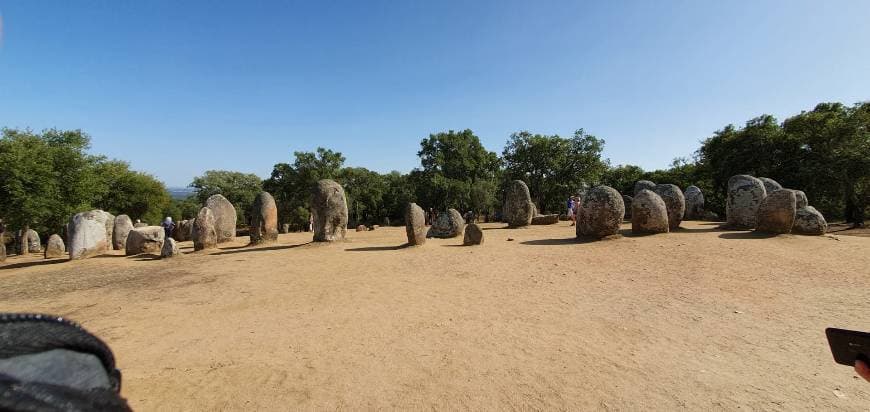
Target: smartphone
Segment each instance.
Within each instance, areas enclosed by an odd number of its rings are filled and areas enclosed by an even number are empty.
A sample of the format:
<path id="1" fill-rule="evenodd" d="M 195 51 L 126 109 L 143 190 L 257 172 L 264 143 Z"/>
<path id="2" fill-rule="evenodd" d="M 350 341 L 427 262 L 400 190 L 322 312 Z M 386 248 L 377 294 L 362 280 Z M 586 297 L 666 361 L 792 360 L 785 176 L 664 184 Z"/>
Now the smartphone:
<path id="1" fill-rule="evenodd" d="M 833 356 L 836 363 L 849 366 L 854 366 L 856 360 L 860 359 L 866 362 L 870 363 L 870 333 L 834 328 L 827 328 L 825 331 L 831 350 Z"/>

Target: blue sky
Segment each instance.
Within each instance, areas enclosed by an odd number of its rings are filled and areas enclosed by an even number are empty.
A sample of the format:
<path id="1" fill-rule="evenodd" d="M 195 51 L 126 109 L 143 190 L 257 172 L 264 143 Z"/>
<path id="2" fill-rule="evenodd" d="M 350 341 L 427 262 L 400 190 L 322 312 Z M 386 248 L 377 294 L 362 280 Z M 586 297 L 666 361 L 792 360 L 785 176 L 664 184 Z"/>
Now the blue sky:
<path id="1" fill-rule="evenodd" d="M 765 112 L 782 119 L 823 101 L 857 102 L 870 99 L 870 3 L 866 1 L 543 1 L 372 1 L 251 2 L 135 1 L 14 1 L 0 1 L 3 36 L 0 48 L 0 127 L 81 129 L 92 135 L 94 152 L 129 161 L 135 169 L 150 172 L 171 186 L 184 186 L 207 169 L 227 169 L 255 173 L 266 178 L 276 162 L 290 162 L 293 151 L 325 146 L 345 153 L 347 164 L 382 171 L 407 171 L 418 165 L 419 140 L 436 131 L 471 128 L 489 149 L 499 153 L 513 131 L 569 135 L 578 127 L 606 140 L 605 154 L 613 164 L 638 164 L 646 169 L 665 168 L 674 157 L 692 155 L 701 140 L 730 122 L 738 124 Z"/>

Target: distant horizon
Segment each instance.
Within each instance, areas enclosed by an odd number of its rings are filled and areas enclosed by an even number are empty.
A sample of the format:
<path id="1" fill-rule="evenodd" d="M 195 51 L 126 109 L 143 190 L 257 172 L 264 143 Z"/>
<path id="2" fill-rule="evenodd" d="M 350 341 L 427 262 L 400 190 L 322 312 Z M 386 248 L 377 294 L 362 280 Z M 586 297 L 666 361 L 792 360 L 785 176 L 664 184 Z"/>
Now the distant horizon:
<path id="1" fill-rule="evenodd" d="M 870 2 L 823 4 L 807 0 L 773 0 L 751 5 L 689 2 L 599 4 L 500 2 L 417 4 L 335 2 L 326 4 L 172 2 L 75 4 L 64 2 L 13 2 L 0 6 L 0 127 L 80 129 L 92 137 L 92 153 L 129 162 L 133 169 L 154 175 L 169 187 L 184 187 L 207 170 L 233 170 L 268 178 L 275 163 L 293 162 L 292 153 L 325 147 L 345 154 L 346 164 L 385 173 L 393 170 L 406 173 L 419 165 L 419 142 L 433 132 L 472 129 L 487 149 L 500 154 L 511 133 L 521 131 L 567 137 L 579 128 L 606 141 L 603 154 L 613 165 L 632 164 L 648 170 L 665 169 L 674 158 L 690 157 L 705 139 L 728 124 L 739 126 L 758 115 L 771 114 L 781 121 L 826 101 L 850 105 L 870 99 L 870 56 L 864 43 L 870 36 Z"/>

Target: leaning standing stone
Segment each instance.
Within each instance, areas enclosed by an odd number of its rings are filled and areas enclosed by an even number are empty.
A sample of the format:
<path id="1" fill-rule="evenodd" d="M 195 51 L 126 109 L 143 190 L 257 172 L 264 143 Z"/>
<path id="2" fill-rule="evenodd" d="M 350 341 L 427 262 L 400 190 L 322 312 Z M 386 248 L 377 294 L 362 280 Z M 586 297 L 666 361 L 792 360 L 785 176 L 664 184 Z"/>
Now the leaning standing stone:
<path id="1" fill-rule="evenodd" d="M 483 233 L 481 229 L 477 224 L 472 223 L 465 226 L 463 245 L 468 246 L 475 245 L 479 245 L 483 243 Z"/>
<path id="2" fill-rule="evenodd" d="M 607 186 L 598 186 L 587 191 L 586 196 L 582 199 L 579 211 L 576 232 L 577 237 L 588 236 L 600 238 L 617 234 L 625 213 L 625 207 L 621 196 L 617 190 Z"/>
<path id="3" fill-rule="evenodd" d="M 781 234 L 790 233 L 794 223 L 796 211 L 796 197 L 793 191 L 787 190 L 778 190 L 765 197 L 760 206 L 757 213 L 756 224 L 756 231 L 763 232 Z"/>
<path id="4" fill-rule="evenodd" d="M 311 213 L 313 217 L 313 227 L 314 231 L 313 240 L 317 242 L 325 242 L 340 241 L 346 238 L 348 219 L 348 211 L 345 193 L 343 187 L 335 181 L 328 179 L 322 179 L 314 187 L 311 194 Z"/>
<path id="5" fill-rule="evenodd" d="M 656 185 L 654 182 L 646 180 L 640 180 L 635 183 L 634 188 L 633 194 L 636 196 L 640 191 L 644 189 L 652 191 L 656 190 L 655 189 Z"/>
<path id="6" fill-rule="evenodd" d="M 409 203 L 406 208 L 405 213 L 405 221 L 406 233 L 409 245 L 424 245 L 426 238 L 425 214 L 422 208 L 415 203 Z"/>
<path id="7" fill-rule="evenodd" d="M 107 217 L 105 213 L 99 210 L 76 213 L 70 220 L 68 227 L 68 241 L 69 259 L 73 260 L 86 258 L 101 254 L 107 249 L 107 245 L 109 241 L 106 237 L 105 223 Z"/>
<path id="8" fill-rule="evenodd" d="M 463 234 L 465 223 L 460 213 L 454 209 L 449 209 L 448 211 L 440 213 L 435 221 L 430 228 L 426 237 L 443 238 L 451 238 L 460 236 Z"/>
<path id="9" fill-rule="evenodd" d="M 726 214 L 727 226 L 736 229 L 753 229 L 756 225 L 756 217 L 758 209 L 767 194 L 764 185 L 760 179 L 747 175 L 735 175 L 730 178 L 728 182 L 728 189 L 726 205 Z"/>
<path id="10" fill-rule="evenodd" d="M 812 206 L 806 206 L 801 208 L 797 209 L 793 228 L 794 233 L 805 235 L 824 235 L 826 232 L 828 227 L 825 219 L 821 213 Z"/>
<path id="11" fill-rule="evenodd" d="M 267 192 L 260 192 L 256 197 L 252 206 L 251 216 L 250 237 L 250 243 L 254 244 L 263 243 L 270 243 L 276 241 L 278 237 L 278 228 L 277 207 L 274 198 Z"/>
<path id="12" fill-rule="evenodd" d="M 215 228 L 217 235 L 217 242 L 221 243 L 233 241 L 235 239 L 237 218 L 235 207 L 222 195 L 216 194 L 209 197 L 206 201 L 205 206 L 212 210 L 215 221 Z"/>
<path id="13" fill-rule="evenodd" d="M 63 241 L 61 237 L 57 234 L 52 234 L 48 239 L 44 254 L 45 259 L 60 258 L 64 257 L 65 253 L 65 246 Z"/>
<path id="14" fill-rule="evenodd" d="M 782 185 L 773 179 L 765 177 L 759 177 L 758 179 L 762 182 L 765 188 L 767 195 L 769 195 L 773 192 L 783 189 Z"/>
<path id="15" fill-rule="evenodd" d="M 134 228 L 131 220 L 128 215 L 121 214 L 114 219 L 114 224 L 112 236 L 113 250 L 126 250 L 126 240 L 129 233 Z"/>
<path id="16" fill-rule="evenodd" d="M 159 254 L 161 251 L 165 242 L 165 230 L 160 226 L 149 226 L 145 227 L 135 228 L 128 233 L 125 249 L 125 254 L 129 256 L 141 254 Z"/>
<path id="17" fill-rule="evenodd" d="M 192 235 L 192 239 L 194 244 L 194 250 L 197 251 L 216 248 L 217 242 L 217 235 L 215 227 L 215 222 L 214 215 L 211 209 L 207 207 L 200 208 L 200 210 L 194 222 Z"/>
<path id="18" fill-rule="evenodd" d="M 657 184 L 654 192 L 660 196 L 667 206 L 669 227 L 671 231 L 677 229 L 682 221 L 685 211 L 685 199 L 681 190 L 678 186 L 671 184 Z"/>
<path id="19" fill-rule="evenodd" d="M 528 226 L 531 222 L 534 216 L 536 209 L 531 200 L 529 190 L 526 184 L 520 180 L 515 180 L 510 183 L 506 193 L 503 211 L 504 220 L 511 227 L 519 227 Z"/>
<path id="20" fill-rule="evenodd" d="M 685 211 L 684 220 L 701 220 L 704 216 L 705 200 L 702 191 L 695 185 L 687 187 L 684 193 L 685 199 Z"/>
<path id="21" fill-rule="evenodd" d="M 161 258 L 170 258 L 175 257 L 180 255 L 180 253 L 176 240 L 170 237 L 170 238 L 165 239 L 160 254 Z"/>
<path id="22" fill-rule="evenodd" d="M 632 233 L 641 234 L 667 233 L 669 230 L 667 206 L 664 201 L 658 194 L 646 189 L 643 189 L 635 195 L 632 205 Z"/>
<path id="23" fill-rule="evenodd" d="M 38 232 L 30 228 L 27 232 L 27 239 L 26 239 L 28 246 L 28 253 L 38 253 L 42 251 L 41 241 Z"/>

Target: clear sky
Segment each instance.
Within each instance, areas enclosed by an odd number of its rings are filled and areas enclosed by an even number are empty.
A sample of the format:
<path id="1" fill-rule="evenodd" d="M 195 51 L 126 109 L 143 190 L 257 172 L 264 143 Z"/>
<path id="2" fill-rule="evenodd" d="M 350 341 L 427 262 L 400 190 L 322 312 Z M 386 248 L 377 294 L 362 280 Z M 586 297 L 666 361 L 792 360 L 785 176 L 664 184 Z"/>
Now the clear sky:
<path id="1" fill-rule="evenodd" d="M 207 1 L 0 1 L 3 33 L 0 48 L 0 127 L 82 129 L 93 137 L 93 152 L 129 161 L 135 169 L 150 172 L 171 186 L 184 186 L 207 169 L 230 169 L 268 176 L 275 162 L 291 162 L 292 152 L 324 146 L 345 153 L 347 164 L 382 171 L 407 171 L 418 165 L 419 141 L 431 132 L 472 128 L 487 148 L 500 153 L 510 133 L 521 130 L 569 136 L 577 127 L 606 140 L 605 154 L 613 164 L 637 164 L 648 170 L 667 166 L 674 157 L 692 155 L 702 139 L 729 123 L 739 124 L 764 112 L 782 119 L 823 101 L 840 101 L 849 104 L 870 99 L 870 1 L 742 1 L 370 1 Z"/>

